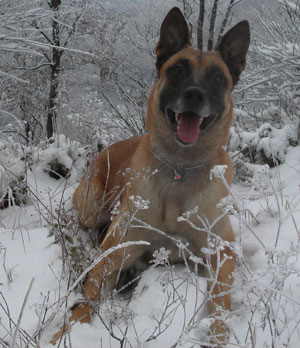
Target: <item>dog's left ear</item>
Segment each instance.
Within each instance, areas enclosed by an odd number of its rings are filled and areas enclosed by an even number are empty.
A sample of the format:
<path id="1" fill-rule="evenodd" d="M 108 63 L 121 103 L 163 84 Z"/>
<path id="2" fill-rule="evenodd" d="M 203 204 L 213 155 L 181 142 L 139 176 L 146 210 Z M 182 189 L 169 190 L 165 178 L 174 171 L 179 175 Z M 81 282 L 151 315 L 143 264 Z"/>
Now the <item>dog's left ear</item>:
<path id="1" fill-rule="evenodd" d="M 236 84 L 242 71 L 244 70 L 246 63 L 246 55 L 249 47 L 250 41 L 250 27 L 248 21 L 245 20 L 239 23 L 227 32 L 217 45 L 215 50 L 220 51 L 223 59 L 227 65 L 231 74 L 232 78 L 234 84 Z"/>
<path id="2" fill-rule="evenodd" d="M 185 47 L 185 46 L 190 45 L 190 41 L 189 30 L 185 19 L 182 13 L 178 7 L 173 7 L 169 12 L 165 18 L 161 26 L 160 33 L 160 38 L 155 50 L 157 56 L 157 60 L 156 65 L 158 72 L 164 63 L 173 55 Z"/>

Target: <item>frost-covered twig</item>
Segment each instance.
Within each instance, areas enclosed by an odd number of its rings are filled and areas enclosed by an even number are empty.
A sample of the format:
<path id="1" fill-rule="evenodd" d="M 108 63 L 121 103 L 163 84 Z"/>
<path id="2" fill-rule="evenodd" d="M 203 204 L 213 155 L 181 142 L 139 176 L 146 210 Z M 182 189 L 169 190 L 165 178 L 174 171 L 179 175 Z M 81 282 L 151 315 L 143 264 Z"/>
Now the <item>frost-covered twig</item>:
<path id="1" fill-rule="evenodd" d="M 28 298 L 29 295 L 34 281 L 34 279 L 33 277 L 30 283 L 24 299 L 21 309 L 18 319 L 15 329 L 15 331 L 14 333 L 11 347 L 14 348 L 15 348 L 16 341 L 20 325 L 24 311 Z"/>

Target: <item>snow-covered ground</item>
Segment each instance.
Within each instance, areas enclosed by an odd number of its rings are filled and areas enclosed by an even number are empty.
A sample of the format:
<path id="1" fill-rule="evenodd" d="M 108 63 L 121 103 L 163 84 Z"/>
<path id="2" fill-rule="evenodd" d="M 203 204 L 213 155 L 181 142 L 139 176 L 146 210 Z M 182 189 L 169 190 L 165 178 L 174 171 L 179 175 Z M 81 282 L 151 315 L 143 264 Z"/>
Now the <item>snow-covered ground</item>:
<path id="1" fill-rule="evenodd" d="M 232 333 L 228 347 L 282 348 L 286 347 L 299 348 L 300 334 L 300 146 L 288 150 L 284 164 L 271 170 L 257 165 L 253 179 L 246 185 L 234 184 L 227 203 L 231 205 L 231 217 L 236 237 L 236 252 L 237 264 L 234 285 L 232 289 L 232 312 L 226 316 Z M 30 198 L 25 206 L 13 206 L 0 210 L 0 347 L 53 347 L 48 342 L 61 324 L 65 312 L 81 295 L 71 291 L 65 303 L 61 300 L 72 285 L 74 275 L 69 272 L 66 252 L 73 248 L 64 249 L 56 240 L 57 236 L 54 230 L 72 230 L 75 225 L 71 199 L 75 187 L 82 174 L 83 164 L 73 165 L 70 178 L 55 180 L 44 170 L 55 156 L 60 152 L 60 159 L 69 169 L 71 165 L 69 157 L 78 159 L 84 150 L 71 151 L 71 146 L 65 138 L 62 145 L 54 144 L 51 149 L 41 150 L 39 159 L 33 161 L 32 170 L 28 170 L 26 175 Z M 144 273 L 133 293 L 132 297 L 123 299 L 119 296 L 105 301 L 100 306 L 100 316 L 96 316 L 91 324 L 75 324 L 60 346 L 76 347 L 148 347 L 198 347 L 207 340 L 206 333 L 210 323 L 206 304 L 206 280 L 200 276 L 196 276 L 183 266 L 173 267 L 167 264 L 162 267 L 153 267 Z M 86 239 L 86 232 L 79 230 L 76 238 Z"/>

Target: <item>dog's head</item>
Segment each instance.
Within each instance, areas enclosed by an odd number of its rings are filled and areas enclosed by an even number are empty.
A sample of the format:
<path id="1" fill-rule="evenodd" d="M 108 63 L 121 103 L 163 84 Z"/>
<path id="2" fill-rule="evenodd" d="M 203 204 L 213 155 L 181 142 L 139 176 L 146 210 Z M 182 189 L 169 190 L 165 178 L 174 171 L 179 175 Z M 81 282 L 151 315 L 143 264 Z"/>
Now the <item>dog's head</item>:
<path id="1" fill-rule="evenodd" d="M 156 64 L 158 75 L 158 81 L 152 92 L 150 99 L 147 120 L 149 132 L 167 145 L 179 146 L 184 148 L 191 147 L 197 148 L 209 136 L 223 137 L 222 143 L 226 142 L 229 127 L 231 122 L 233 105 L 231 97 L 231 93 L 239 78 L 240 73 L 245 69 L 246 55 L 250 40 L 250 33 L 248 21 L 240 22 L 224 35 L 214 51 L 207 52 L 192 48 L 190 44 L 190 37 L 188 27 L 183 15 L 178 8 L 173 8 L 163 21 L 160 32 L 160 38 L 156 48 L 157 60 Z"/>

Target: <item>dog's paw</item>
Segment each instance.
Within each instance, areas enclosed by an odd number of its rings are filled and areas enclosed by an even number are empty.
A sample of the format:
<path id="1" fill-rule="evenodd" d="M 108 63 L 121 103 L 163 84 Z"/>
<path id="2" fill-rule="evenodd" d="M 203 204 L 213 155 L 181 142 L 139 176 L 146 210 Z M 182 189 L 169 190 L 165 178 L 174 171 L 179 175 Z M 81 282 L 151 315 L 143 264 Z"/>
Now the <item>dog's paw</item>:
<path id="1" fill-rule="evenodd" d="M 52 345 L 56 345 L 56 344 L 61 337 L 62 337 L 64 333 L 69 332 L 72 321 L 73 323 L 78 321 L 82 323 L 88 323 L 91 321 L 92 313 L 92 307 L 87 303 L 79 303 L 81 304 L 76 304 L 72 309 L 72 314 L 70 318 L 67 323 L 65 323 L 61 329 L 54 335 L 50 342 Z"/>
<path id="2" fill-rule="evenodd" d="M 210 327 L 211 335 L 210 344 L 211 342 L 211 347 L 222 348 L 224 348 L 227 344 L 229 340 L 230 334 L 230 330 L 226 324 L 221 320 L 220 319 L 216 319 L 212 324 Z"/>

